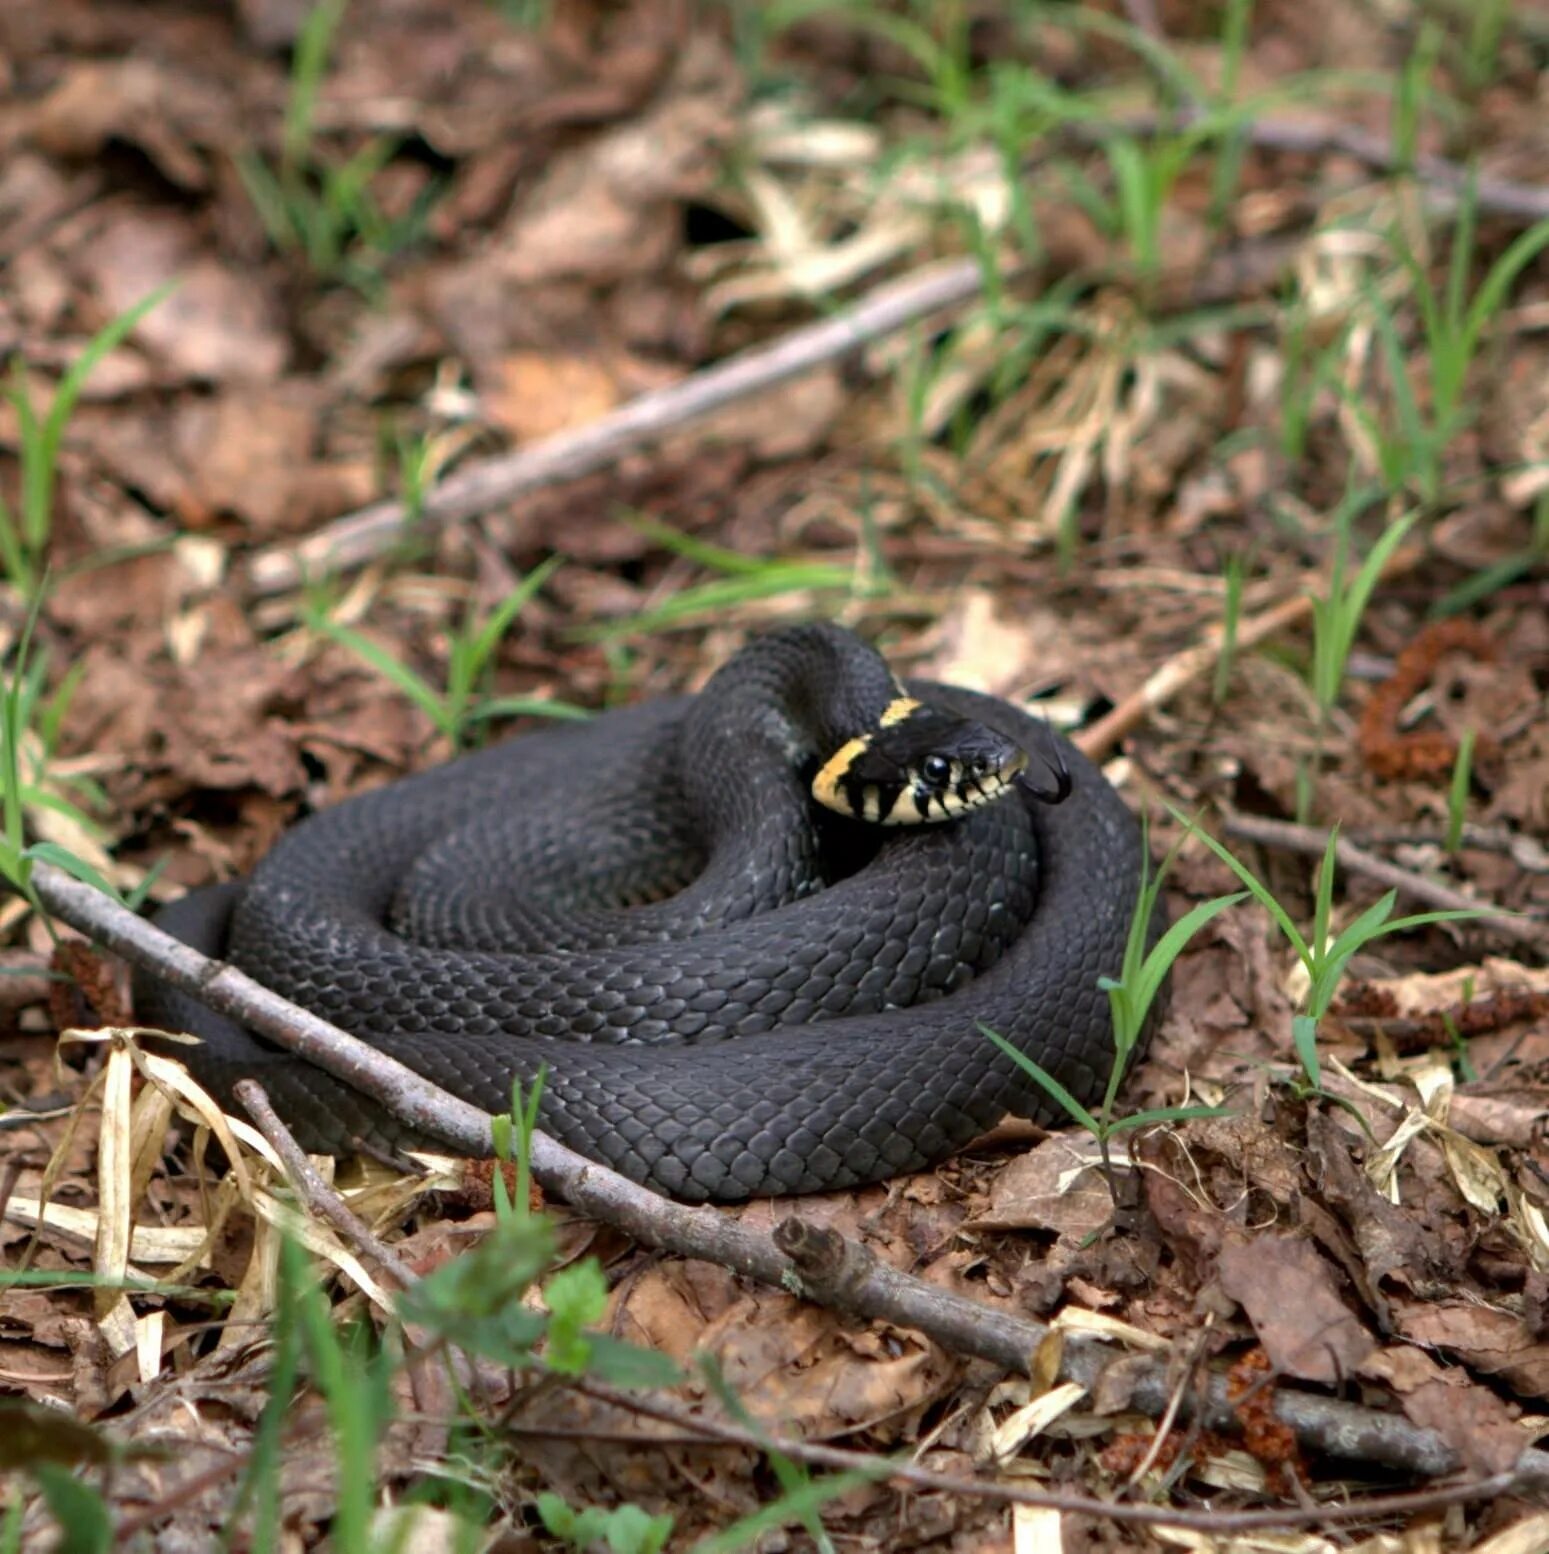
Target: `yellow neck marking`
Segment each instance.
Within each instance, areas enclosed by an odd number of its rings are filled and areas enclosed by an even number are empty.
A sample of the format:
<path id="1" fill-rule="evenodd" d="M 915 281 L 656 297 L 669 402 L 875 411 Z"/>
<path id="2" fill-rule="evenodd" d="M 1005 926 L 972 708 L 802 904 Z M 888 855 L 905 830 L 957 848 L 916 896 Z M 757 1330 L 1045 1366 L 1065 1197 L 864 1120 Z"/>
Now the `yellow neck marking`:
<path id="1" fill-rule="evenodd" d="M 870 744 L 870 734 L 853 738 L 840 747 L 818 772 L 811 783 L 814 798 L 827 807 L 847 815 L 856 815 L 840 786 L 840 780 Z"/>

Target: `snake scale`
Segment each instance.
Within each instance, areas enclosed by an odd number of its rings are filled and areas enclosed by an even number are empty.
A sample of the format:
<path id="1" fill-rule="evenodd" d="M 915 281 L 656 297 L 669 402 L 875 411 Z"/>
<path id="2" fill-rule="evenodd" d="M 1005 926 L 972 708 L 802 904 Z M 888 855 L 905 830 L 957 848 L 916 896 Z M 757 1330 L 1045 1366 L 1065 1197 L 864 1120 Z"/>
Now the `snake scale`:
<path id="1" fill-rule="evenodd" d="M 1141 871 L 1140 830 L 1100 771 L 1038 721 L 997 698 L 922 681 L 900 686 L 876 652 L 839 626 L 814 622 L 758 637 L 692 696 L 665 698 L 520 736 L 315 814 L 284 835 L 246 880 L 195 892 L 161 911 L 161 925 L 484 1109 L 507 1109 L 513 1080 L 547 1068 L 540 1125 L 581 1153 L 682 1200 L 725 1200 L 853 1186 L 928 1167 L 1009 1114 L 1048 1119 L 1049 1101 L 979 1030 L 993 1027 L 1086 1101 L 1100 1091 L 1112 1062 L 1104 973 L 1118 974 Z M 256 1076 L 307 1149 L 338 1153 L 407 1142 L 377 1103 L 162 984 L 141 977 L 135 995 L 143 1021 L 203 1038 L 176 1051 L 223 1102 L 237 1078 Z M 1017 772 L 1030 752 L 1056 750 L 1071 791 L 1053 804 Z"/>

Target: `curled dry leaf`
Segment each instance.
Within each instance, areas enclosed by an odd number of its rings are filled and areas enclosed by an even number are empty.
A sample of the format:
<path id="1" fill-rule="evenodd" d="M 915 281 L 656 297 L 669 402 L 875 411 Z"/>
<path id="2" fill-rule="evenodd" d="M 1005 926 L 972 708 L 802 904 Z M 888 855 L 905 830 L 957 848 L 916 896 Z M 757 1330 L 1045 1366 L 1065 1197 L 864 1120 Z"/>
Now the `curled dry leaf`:
<path id="1" fill-rule="evenodd" d="M 1494 1393 L 1472 1381 L 1459 1369 L 1444 1367 L 1415 1347 L 1388 1347 L 1367 1357 L 1360 1367 L 1363 1376 L 1386 1383 L 1399 1394 L 1405 1413 L 1414 1423 L 1437 1431 L 1459 1454 L 1472 1471 L 1490 1475 L 1510 1469 L 1530 1440 L 1505 1403 Z"/>

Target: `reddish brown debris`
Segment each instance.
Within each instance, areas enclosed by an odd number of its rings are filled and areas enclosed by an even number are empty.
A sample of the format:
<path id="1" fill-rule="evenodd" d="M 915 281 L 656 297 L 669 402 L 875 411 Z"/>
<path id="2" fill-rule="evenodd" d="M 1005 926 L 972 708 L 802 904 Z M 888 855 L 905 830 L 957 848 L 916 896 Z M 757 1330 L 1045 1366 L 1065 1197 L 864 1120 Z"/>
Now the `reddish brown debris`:
<path id="1" fill-rule="evenodd" d="M 1363 758 L 1374 775 L 1385 780 L 1443 776 L 1452 770 L 1458 754 L 1458 741 L 1450 732 L 1429 728 L 1404 733 L 1399 726 L 1405 706 L 1431 682 L 1442 659 L 1450 653 L 1463 653 L 1482 663 L 1495 663 L 1498 655 L 1490 638 L 1477 624 L 1460 618 L 1427 624 L 1399 656 L 1394 673 L 1373 691 L 1365 706 L 1358 731 Z M 1493 737 L 1482 730 L 1477 732 L 1474 750 L 1475 760 L 1490 759 L 1499 749 Z"/>
<path id="2" fill-rule="evenodd" d="M 1304 1485 L 1310 1480 L 1291 1428 L 1275 1416 L 1270 1362 L 1265 1350 L 1256 1347 L 1240 1358 L 1228 1371 L 1227 1388 L 1243 1433 L 1243 1445 L 1265 1469 L 1268 1486 L 1273 1494 L 1283 1494 L 1289 1491 L 1289 1474 Z"/>
<path id="3" fill-rule="evenodd" d="M 81 940 L 61 940 L 55 944 L 50 960 L 50 969 L 57 977 L 51 984 L 49 1000 L 50 1016 L 57 1030 L 83 1026 L 90 1028 L 130 1024 L 132 1017 L 128 1002 L 115 976 L 115 962 L 93 946 Z"/>
<path id="4" fill-rule="evenodd" d="M 1549 993 L 1526 988 L 1504 988 L 1484 996 L 1421 1013 L 1402 1014 L 1391 989 L 1370 984 L 1355 984 L 1333 1004 L 1332 1013 L 1347 1022 L 1376 1025 L 1394 1044 L 1401 1056 L 1442 1043 L 1493 1034 L 1517 1023 L 1549 1017 Z"/>

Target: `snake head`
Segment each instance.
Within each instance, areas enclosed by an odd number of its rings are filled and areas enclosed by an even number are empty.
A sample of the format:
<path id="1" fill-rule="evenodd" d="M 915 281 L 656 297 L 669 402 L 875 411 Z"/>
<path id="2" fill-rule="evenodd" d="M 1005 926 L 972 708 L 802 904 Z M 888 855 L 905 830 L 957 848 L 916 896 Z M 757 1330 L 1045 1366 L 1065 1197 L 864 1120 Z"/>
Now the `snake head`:
<path id="1" fill-rule="evenodd" d="M 873 729 L 848 741 L 823 764 L 812 783 L 813 796 L 827 808 L 862 822 L 894 826 L 939 822 L 959 818 L 1007 793 L 1028 768 L 1028 753 L 1007 736 L 971 719 L 903 697 L 891 704 Z"/>

